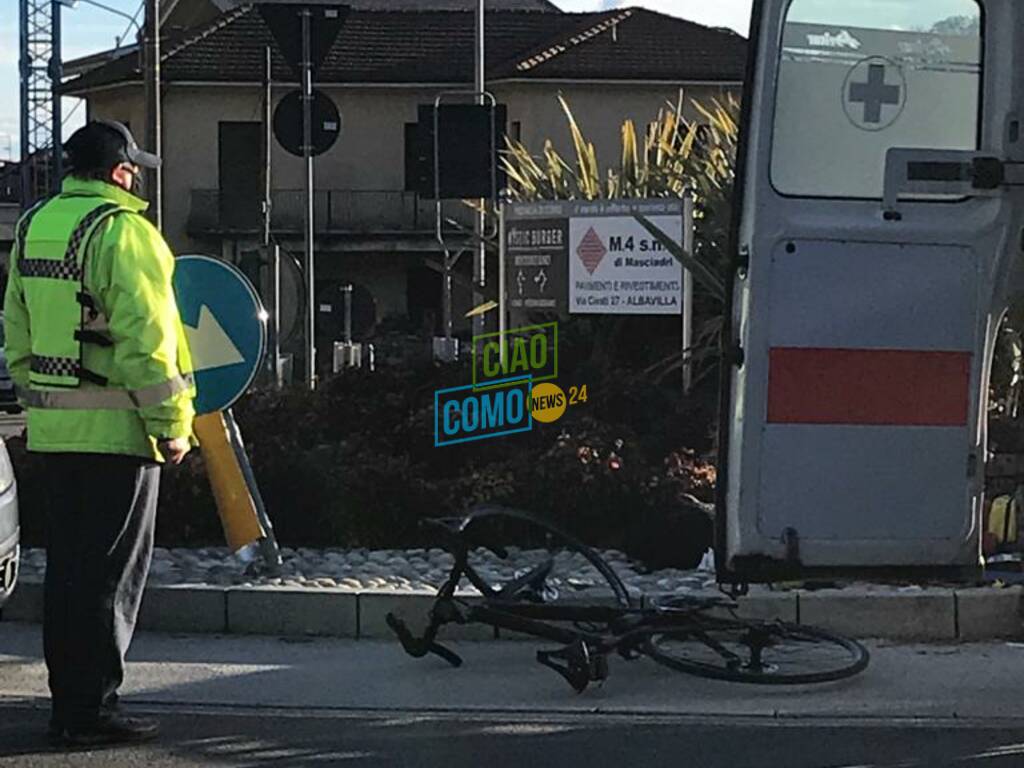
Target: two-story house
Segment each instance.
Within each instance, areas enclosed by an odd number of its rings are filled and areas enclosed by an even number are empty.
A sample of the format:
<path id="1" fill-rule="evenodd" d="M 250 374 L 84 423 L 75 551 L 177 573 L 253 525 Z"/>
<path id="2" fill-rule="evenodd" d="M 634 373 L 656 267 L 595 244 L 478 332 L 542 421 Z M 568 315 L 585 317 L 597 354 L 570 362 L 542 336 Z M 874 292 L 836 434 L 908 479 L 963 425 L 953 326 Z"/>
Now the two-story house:
<path id="1" fill-rule="evenodd" d="M 318 301 L 326 306 L 341 280 L 356 283 L 358 331 L 391 315 L 431 324 L 441 304 L 432 203 L 409 191 L 409 154 L 418 105 L 431 104 L 440 92 L 472 89 L 475 23 L 471 0 L 441 0 L 427 4 L 404 0 L 349 0 L 351 10 L 318 75 L 316 86 L 330 97 L 342 115 L 338 141 L 314 162 Z M 604 166 L 618 162 L 621 121 L 631 117 L 642 127 L 684 90 L 687 99 L 709 100 L 740 89 L 747 45 L 739 35 L 638 8 L 591 13 L 563 13 L 545 0 L 489 0 L 486 22 L 486 87 L 508 110 L 508 134 L 539 150 L 547 138 L 570 157 L 570 133 L 556 96 L 564 94 Z M 228 0 L 181 0 L 171 8 L 162 54 L 164 231 L 176 253 L 216 253 L 254 272 L 259 262 L 262 225 L 258 217 L 238 212 L 258 210 L 264 180 L 264 61 L 269 46 L 272 60 L 272 108 L 298 85 L 257 7 Z M 136 49 L 113 56 L 96 56 L 67 68 L 78 75 L 63 85 L 64 94 L 87 99 L 89 116 L 122 119 L 141 135 L 145 117 L 142 75 Z M 271 141 L 272 227 L 275 238 L 297 257 L 302 255 L 303 162 Z M 297 280 L 286 275 L 285 300 L 297 305 Z M 468 288 L 457 294 L 457 310 L 469 306 Z"/>

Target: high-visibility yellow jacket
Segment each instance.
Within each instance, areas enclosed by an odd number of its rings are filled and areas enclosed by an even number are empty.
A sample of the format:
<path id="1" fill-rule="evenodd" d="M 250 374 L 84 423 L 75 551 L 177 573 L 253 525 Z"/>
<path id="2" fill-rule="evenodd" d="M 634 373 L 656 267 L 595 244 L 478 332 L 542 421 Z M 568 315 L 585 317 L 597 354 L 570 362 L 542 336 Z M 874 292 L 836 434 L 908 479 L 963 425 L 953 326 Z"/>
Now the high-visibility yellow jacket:
<path id="1" fill-rule="evenodd" d="M 174 257 L 160 234 L 142 214 L 148 203 L 113 184 L 69 178 L 64 181 L 61 193 L 24 214 L 18 225 L 4 304 L 7 360 L 10 374 L 28 411 L 28 448 L 44 452 L 90 452 L 133 455 L 163 461 L 155 443 L 162 438 L 192 437 L 194 387 L 191 378 L 192 365 L 172 286 Z"/>

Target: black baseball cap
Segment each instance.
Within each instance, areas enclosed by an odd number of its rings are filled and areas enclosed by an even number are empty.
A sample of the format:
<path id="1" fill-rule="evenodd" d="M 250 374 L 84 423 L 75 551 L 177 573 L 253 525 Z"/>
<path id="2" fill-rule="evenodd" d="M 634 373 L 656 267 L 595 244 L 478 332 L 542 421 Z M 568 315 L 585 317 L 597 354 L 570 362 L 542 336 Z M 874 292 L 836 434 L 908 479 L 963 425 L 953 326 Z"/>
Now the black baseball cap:
<path id="1" fill-rule="evenodd" d="M 80 171 L 113 168 L 119 164 L 127 162 L 143 168 L 158 168 L 161 164 L 161 160 L 157 155 L 141 150 L 127 127 L 118 121 L 97 120 L 88 123 L 73 133 L 63 145 L 71 171 Z"/>

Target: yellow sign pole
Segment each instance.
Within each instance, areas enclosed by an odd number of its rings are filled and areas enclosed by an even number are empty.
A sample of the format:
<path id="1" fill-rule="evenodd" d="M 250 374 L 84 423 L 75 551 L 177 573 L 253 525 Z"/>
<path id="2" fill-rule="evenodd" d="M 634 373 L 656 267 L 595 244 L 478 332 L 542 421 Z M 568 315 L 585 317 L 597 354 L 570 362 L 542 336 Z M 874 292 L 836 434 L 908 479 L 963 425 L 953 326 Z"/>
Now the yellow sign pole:
<path id="1" fill-rule="evenodd" d="M 194 422 L 194 432 L 199 441 L 210 482 L 228 546 L 234 552 L 265 537 L 266 532 L 260 523 L 255 503 L 231 443 L 225 418 L 220 411 L 197 416 Z"/>

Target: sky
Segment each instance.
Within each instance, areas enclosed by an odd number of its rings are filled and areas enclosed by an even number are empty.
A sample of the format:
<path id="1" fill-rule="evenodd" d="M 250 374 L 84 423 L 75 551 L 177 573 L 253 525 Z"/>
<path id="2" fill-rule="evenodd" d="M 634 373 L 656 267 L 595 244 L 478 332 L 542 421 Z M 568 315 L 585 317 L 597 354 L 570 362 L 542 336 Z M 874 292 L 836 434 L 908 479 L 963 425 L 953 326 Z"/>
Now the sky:
<path id="1" fill-rule="evenodd" d="M 0 159 L 16 159 L 20 154 L 19 137 L 18 0 L 0 0 Z M 83 0 L 74 8 L 64 8 L 62 12 L 63 41 L 62 54 L 64 59 L 71 59 L 96 51 L 114 47 L 115 37 L 122 35 L 129 26 L 128 20 L 107 11 L 87 5 Z M 100 0 L 104 4 L 132 16 L 140 6 L 141 0 Z M 72 129 L 80 124 L 84 111 L 84 104 L 67 121 L 65 130 Z M 65 99 L 64 111 L 67 116 L 81 100 Z M 128 39 L 133 39 L 134 27 Z"/>
<path id="2" fill-rule="evenodd" d="M 643 6 L 712 26 L 728 26 L 746 35 L 748 29 L 751 0 L 554 0 L 566 11 L 594 11 L 626 6 Z M 18 21 L 16 0 L 0 0 L 0 159 L 10 159 L 19 157 Z M 130 28 L 127 20 L 108 11 L 89 5 L 88 0 L 80 0 L 75 8 L 64 8 L 62 12 L 63 40 L 63 59 L 71 59 L 93 52 L 113 47 L 115 38 Z M 81 124 L 85 107 L 74 110 L 79 100 L 65 99 L 64 111 L 66 116 L 65 135 Z M 134 15 L 141 5 L 141 0 L 100 0 L 106 5 L 130 16 Z"/>

